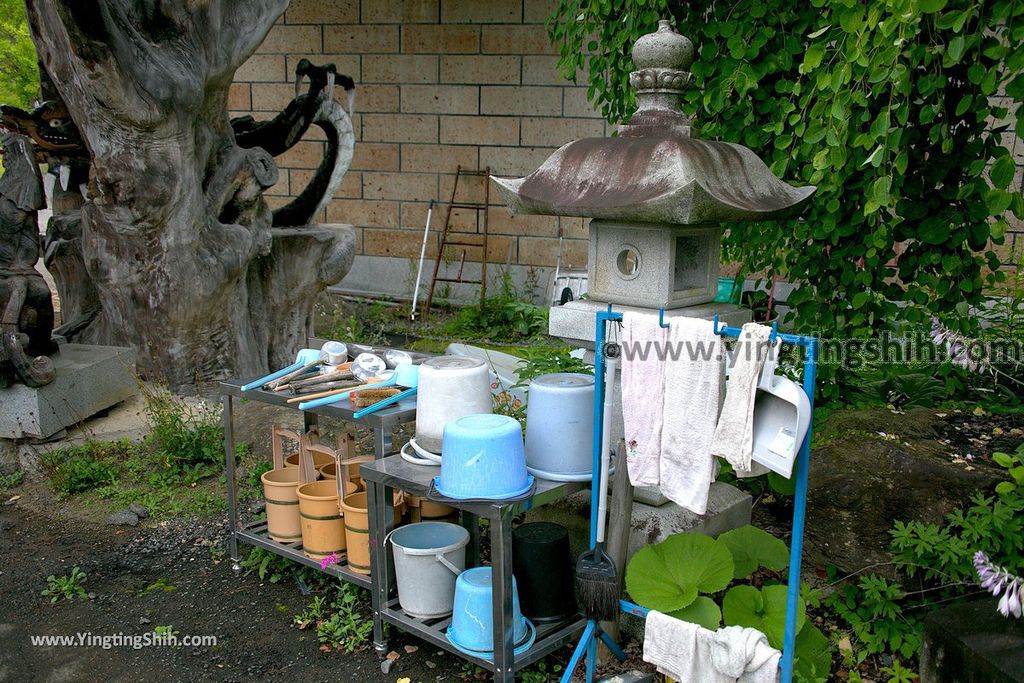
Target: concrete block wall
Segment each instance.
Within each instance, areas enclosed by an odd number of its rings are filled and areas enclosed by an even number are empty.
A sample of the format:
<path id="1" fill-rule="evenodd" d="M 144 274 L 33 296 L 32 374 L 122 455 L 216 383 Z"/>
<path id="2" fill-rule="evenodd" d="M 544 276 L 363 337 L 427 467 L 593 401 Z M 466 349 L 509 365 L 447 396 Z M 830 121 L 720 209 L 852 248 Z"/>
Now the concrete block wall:
<path id="1" fill-rule="evenodd" d="M 292 0 L 281 21 L 275 25 L 257 53 L 238 70 L 229 105 L 234 115 L 251 114 L 259 120 L 274 117 L 294 96 L 293 77 L 296 62 L 304 57 L 316 63 L 333 62 L 357 82 L 355 127 L 357 140 L 354 162 L 322 220 L 354 224 L 357 230 L 357 263 L 341 286 L 353 290 L 410 295 L 429 201 L 435 201 L 427 258 L 436 257 L 439 233 L 457 167 L 489 168 L 494 175 L 519 176 L 531 172 L 556 148 L 578 137 L 607 135 L 608 126 L 587 100 L 584 79 L 578 87 L 558 75 L 556 50 L 549 42 L 544 23 L 557 3 L 549 0 Z M 531 216 L 512 217 L 492 191 L 487 216 L 489 227 L 489 263 L 510 264 L 514 278 L 522 282 L 532 268 L 544 286 L 556 261 L 559 230 L 564 235 L 562 267 L 586 268 L 586 226 L 584 220 Z M 321 159 L 321 141 L 301 142 L 279 159 L 280 181 L 269 193 L 278 205 L 301 191 Z M 477 233 L 483 224 L 474 211 L 454 210 L 451 224 L 460 232 Z M 482 178 L 468 178 L 455 201 L 482 200 Z M 466 277 L 473 275 L 479 250 L 467 250 Z M 472 296 L 473 288 L 456 289 L 454 294 Z"/>

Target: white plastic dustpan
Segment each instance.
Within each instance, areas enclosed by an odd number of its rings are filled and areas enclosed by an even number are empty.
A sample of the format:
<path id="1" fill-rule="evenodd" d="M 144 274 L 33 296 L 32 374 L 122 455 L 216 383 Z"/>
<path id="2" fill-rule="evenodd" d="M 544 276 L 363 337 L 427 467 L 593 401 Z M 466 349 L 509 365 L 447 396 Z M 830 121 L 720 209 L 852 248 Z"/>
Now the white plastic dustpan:
<path id="1" fill-rule="evenodd" d="M 753 443 L 752 460 L 787 478 L 791 478 L 794 462 L 809 428 L 811 417 L 810 401 L 800 385 L 787 378 L 775 374 L 778 364 L 779 350 L 777 345 L 770 349 L 762 371 L 755 400 L 753 419 Z"/>

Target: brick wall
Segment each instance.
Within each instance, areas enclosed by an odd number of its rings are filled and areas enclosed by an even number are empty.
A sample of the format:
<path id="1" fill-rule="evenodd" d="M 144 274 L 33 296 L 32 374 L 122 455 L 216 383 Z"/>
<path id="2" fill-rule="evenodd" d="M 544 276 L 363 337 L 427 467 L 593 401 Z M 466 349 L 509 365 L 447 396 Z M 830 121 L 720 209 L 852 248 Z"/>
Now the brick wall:
<path id="1" fill-rule="evenodd" d="M 586 100 L 586 86 L 574 86 L 557 73 L 556 56 L 543 24 L 556 2 L 547 0 L 292 0 L 282 20 L 275 26 L 260 49 L 237 73 L 230 104 L 233 114 L 252 113 L 258 120 L 272 117 L 291 101 L 295 63 L 304 56 L 315 63 L 333 62 L 357 82 L 355 127 L 357 139 L 354 162 L 322 219 L 356 226 L 358 262 L 342 286 L 359 290 L 411 294 L 410 260 L 418 258 L 428 202 L 436 200 L 428 256 L 437 254 L 437 235 L 451 191 L 456 166 L 489 168 L 494 175 L 519 176 L 534 170 L 555 148 L 578 137 L 606 135 L 608 127 Z M 518 280 L 528 268 L 549 268 L 555 264 L 560 228 L 564 234 L 563 266 L 586 267 L 586 228 L 583 220 L 533 216 L 511 217 L 491 189 L 489 262 L 510 263 Z M 321 158 L 321 142 L 302 142 L 279 159 L 280 181 L 269 193 L 278 205 L 302 189 Z M 478 232 L 482 223 L 473 211 L 455 210 L 451 224 L 463 232 Z M 470 179 L 455 201 L 482 200 L 482 179 Z M 469 250 L 466 261 L 476 260 L 478 252 Z"/>

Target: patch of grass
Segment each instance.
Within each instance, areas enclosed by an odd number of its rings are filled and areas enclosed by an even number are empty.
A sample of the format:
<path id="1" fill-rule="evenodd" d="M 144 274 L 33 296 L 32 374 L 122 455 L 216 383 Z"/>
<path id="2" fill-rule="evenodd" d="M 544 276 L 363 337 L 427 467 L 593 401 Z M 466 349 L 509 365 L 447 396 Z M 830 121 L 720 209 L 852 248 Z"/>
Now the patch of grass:
<path id="1" fill-rule="evenodd" d="M 25 474 L 22 470 L 18 470 L 6 475 L 0 475 L 0 490 L 5 489 L 12 489 L 18 487 L 23 482 Z"/>
<path id="2" fill-rule="evenodd" d="M 300 630 L 315 629 L 322 651 L 339 651 L 350 653 L 363 650 L 368 646 L 373 624 L 369 611 L 369 593 L 364 589 L 348 583 L 339 583 L 328 589 L 327 594 L 314 596 L 304 611 L 293 618 L 293 622 Z"/>
<path id="3" fill-rule="evenodd" d="M 130 440 L 126 439 L 114 442 L 87 441 L 83 444 L 54 450 L 43 455 L 40 460 L 42 467 L 49 477 L 52 489 L 63 497 L 117 483 L 120 471 L 119 462 L 135 453 L 136 447 Z"/>
<path id="4" fill-rule="evenodd" d="M 56 450 L 43 456 L 42 464 L 50 479 L 52 489 L 63 497 L 80 494 L 83 502 L 122 507 L 135 503 L 145 505 L 155 519 L 185 515 L 210 516 L 223 511 L 224 497 L 217 475 L 222 475 L 224 465 L 223 430 L 217 408 L 188 402 L 164 391 L 155 391 L 147 395 L 146 411 L 152 423 L 152 433 L 141 444 L 125 440 L 113 442 L 89 441 L 83 444 Z M 249 452 L 245 444 L 236 444 L 236 454 L 240 459 Z M 253 487 L 244 487 L 248 493 Z"/>
<path id="5" fill-rule="evenodd" d="M 76 565 L 69 575 L 60 576 L 50 575 L 47 578 L 48 587 L 41 592 L 42 596 L 50 598 L 51 603 L 55 603 L 61 600 L 72 600 L 76 598 L 86 599 L 88 595 L 84 587 L 88 576 Z"/>
<path id="6" fill-rule="evenodd" d="M 177 587 L 172 584 L 165 578 L 161 578 L 156 581 L 141 589 L 136 593 L 137 597 L 144 597 L 153 593 L 168 593 L 176 591 Z"/>

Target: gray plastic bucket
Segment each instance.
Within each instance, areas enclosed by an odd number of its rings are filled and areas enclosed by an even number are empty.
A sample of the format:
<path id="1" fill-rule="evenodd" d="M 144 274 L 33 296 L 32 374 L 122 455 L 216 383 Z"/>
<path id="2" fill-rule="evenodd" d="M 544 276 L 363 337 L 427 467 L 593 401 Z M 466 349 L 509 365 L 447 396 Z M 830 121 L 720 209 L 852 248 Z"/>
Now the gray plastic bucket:
<path id="1" fill-rule="evenodd" d="M 388 535 L 392 546 L 399 601 L 403 610 L 410 615 L 419 618 L 434 618 L 452 614 L 456 579 L 465 567 L 465 549 L 469 541 L 469 532 L 459 525 L 443 522 L 421 522 L 397 528 Z"/>

